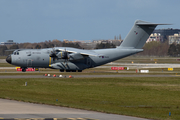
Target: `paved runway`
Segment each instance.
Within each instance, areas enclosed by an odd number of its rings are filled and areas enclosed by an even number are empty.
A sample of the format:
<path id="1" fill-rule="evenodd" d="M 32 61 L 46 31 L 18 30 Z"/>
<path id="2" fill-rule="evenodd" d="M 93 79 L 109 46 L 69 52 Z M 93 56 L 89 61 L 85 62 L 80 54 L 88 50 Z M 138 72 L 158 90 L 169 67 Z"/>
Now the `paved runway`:
<path id="1" fill-rule="evenodd" d="M 16 101 L 12 100 L 0 99 L 0 119 L 3 118 L 80 118 L 77 120 L 90 120 L 94 119 L 105 120 L 148 120 L 146 119 L 145 119 L 134 117 L 125 116 L 121 115 L 109 114 L 91 111 L 69 108 L 54 106 L 38 104 L 28 103 Z M 82 118 L 86 118 L 87 119 L 82 119 Z M 78 119 L 74 119 L 72 120 L 76 120 Z"/>
<path id="2" fill-rule="evenodd" d="M 130 63 L 120 63 L 113 62 L 106 64 L 102 66 L 94 67 L 97 68 L 109 68 L 109 69 L 114 66 L 117 67 L 129 67 L 131 69 L 140 69 L 145 68 L 143 69 L 148 68 L 180 68 L 180 64 L 176 64 L 164 63 L 155 63 L 157 64 L 153 63 L 132 63 L 134 64 Z M 0 67 L 0 69 L 16 69 L 16 67 Z"/>
<path id="3" fill-rule="evenodd" d="M 136 68 L 134 69 L 141 68 L 180 68 L 180 64 L 176 64 L 166 63 L 132 63 L 134 64 L 130 63 L 119 63 L 112 62 L 112 63 L 105 64 L 110 66 L 108 67 L 113 66 L 125 66 L 131 68 Z M 105 67 L 103 66 L 98 66 L 101 67 Z"/>
<path id="4" fill-rule="evenodd" d="M 72 75 L 74 79 L 75 78 L 106 78 L 121 77 L 180 77 L 180 75 L 146 75 L 142 74 L 140 75 Z M 51 77 L 40 75 L 0 75 L 0 79 L 13 78 L 60 78 L 58 77 L 52 77 L 51 75 Z M 66 76 L 67 79 L 69 75 L 62 75 L 64 76 L 62 77 Z"/>

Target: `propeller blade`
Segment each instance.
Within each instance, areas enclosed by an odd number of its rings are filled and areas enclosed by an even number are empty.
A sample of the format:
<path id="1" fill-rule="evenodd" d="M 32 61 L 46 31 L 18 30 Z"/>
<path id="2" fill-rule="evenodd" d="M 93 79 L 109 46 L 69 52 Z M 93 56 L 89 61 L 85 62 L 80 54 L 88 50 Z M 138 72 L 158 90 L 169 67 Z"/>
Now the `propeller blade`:
<path id="1" fill-rule="evenodd" d="M 58 57 L 56 56 L 56 52 L 55 48 L 52 48 L 51 54 L 48 56 L 53 57 Z"/>

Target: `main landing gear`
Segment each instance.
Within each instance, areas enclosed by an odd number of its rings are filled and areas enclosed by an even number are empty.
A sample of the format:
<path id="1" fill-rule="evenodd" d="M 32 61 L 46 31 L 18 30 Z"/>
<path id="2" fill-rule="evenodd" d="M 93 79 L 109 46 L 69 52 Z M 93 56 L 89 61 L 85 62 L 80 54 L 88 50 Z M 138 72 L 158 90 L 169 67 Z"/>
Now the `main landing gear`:
<path id="1" fill-rule="evenodd" d="M 82 72 L 82 70 L 63 70 L 61 69 L 58 71 L 62 72 L 66 71 L 67 72 Z"/>
<path id="2" fill-rule="evenodd" d="M 26 72 L 26 69 L 28 68 L 22 68 L 22 72 Z"/>
<path id="3" fill-rule="evenodd" d="M 60 70 L 58 71 L 63 72 L 65 71 L 60 69 Z"/>

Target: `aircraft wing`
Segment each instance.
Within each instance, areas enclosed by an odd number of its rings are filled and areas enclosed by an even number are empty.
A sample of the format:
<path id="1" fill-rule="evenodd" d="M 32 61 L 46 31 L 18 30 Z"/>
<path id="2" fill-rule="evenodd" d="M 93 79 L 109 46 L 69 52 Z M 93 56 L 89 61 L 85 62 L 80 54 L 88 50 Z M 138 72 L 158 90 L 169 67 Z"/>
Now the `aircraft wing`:
<path id="1" fill-rule="evenodd" d="M 58 47 L 60 48 L 55 48 L 61 51 L 66 51 L 70 53 L 80 53 L 82 55 L 95 56 L 102 56 L 102 54 L 99 54 L 95 52 L 90 50 L 86 50 L 73 48 L 65 47 L 67 48 L 63 47 Z"/>

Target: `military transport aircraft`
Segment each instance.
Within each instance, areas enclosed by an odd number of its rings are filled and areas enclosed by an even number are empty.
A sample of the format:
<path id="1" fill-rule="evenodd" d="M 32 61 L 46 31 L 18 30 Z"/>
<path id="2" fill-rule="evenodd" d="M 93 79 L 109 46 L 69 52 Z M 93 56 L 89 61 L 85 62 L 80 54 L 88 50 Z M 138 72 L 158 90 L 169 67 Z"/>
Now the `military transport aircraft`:
<path id="1" fill-rule="evenodd" d="M 121 45 L 116 48 L 106 49 L 86 50 L 67 47 L 58 47 L 42 49 L 18 49 L 13 52 L 13 54 L 9 55 L 6 59 L 7 62 L 14 65 L 19 66 L 22 68 L 22 72 L 26 72 L 26 68 L 47 68 L 58 69 L 62 72 L 66 71 L 67 72 L 77 72 L 75 71 L 82 72 L 84 69 L 96 67 L 110 62 L 126 57 L 143 51 L 142 47 L 143 47 L 150 34 L 151 34 L 158 24 L 159 25 L 168 25 L 166 24 L 159 24 L 147 22 L 139 20 L 136 20 L 133 27 L 132 28 L 129 33 L 124 40 Z"/>

